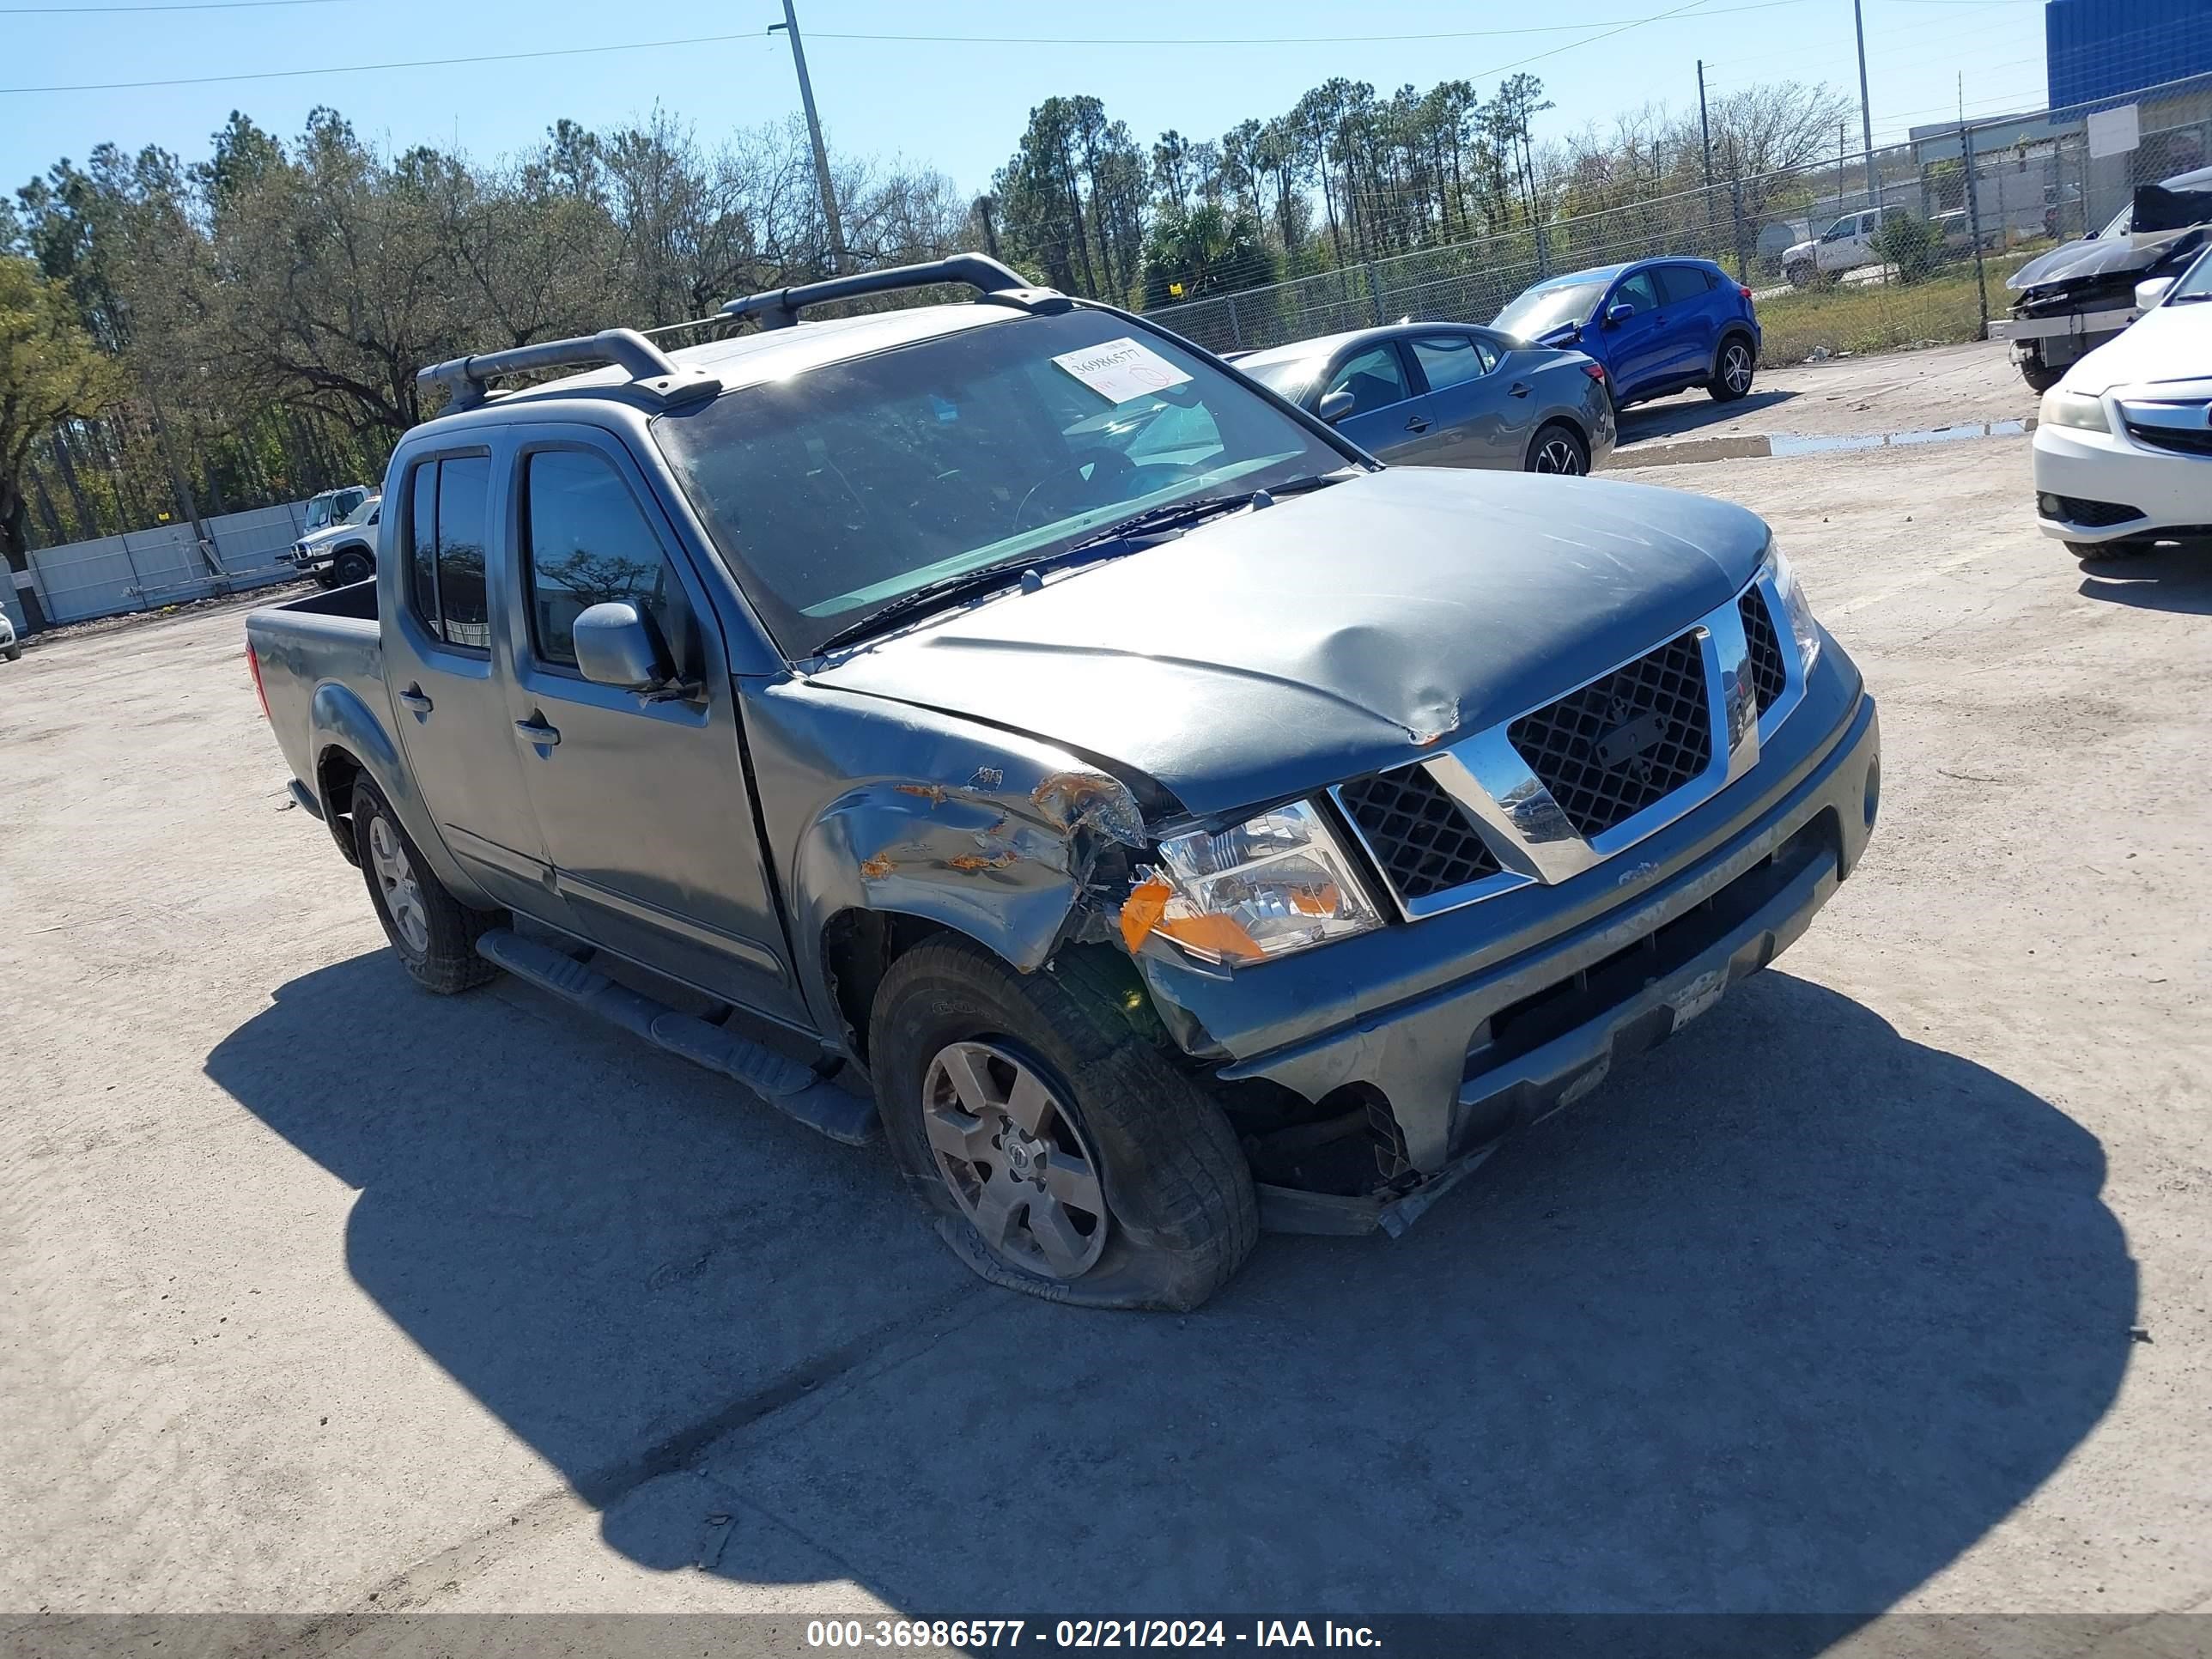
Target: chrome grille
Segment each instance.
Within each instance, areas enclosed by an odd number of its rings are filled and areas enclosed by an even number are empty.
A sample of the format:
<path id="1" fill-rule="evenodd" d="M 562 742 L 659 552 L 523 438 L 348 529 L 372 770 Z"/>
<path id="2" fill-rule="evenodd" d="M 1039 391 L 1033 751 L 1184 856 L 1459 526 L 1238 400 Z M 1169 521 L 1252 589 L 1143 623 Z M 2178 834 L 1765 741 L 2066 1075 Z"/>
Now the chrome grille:
<path id="1" fill-rule="evenodd" d="M 1706 769 L 1712 757 L 1712 726 L 1700 638 L 1694 630 L 1511 724 L 1507 738 L 1553 797 L 1573 829 L 1586 839 L 1595 838 L 1687 783 Z"/>
<path id="2" fill-rule="evenodd" d="M 1402 899 L 1418 900 L 1499 873 L 1500 865 L 1455 801 L 1419 765 L 1393 772 L 1370 775 L 1340 786 L 1336 793 L 1340 803 L 1361 833 L 1392 886 Z"/>
<path id="3" fill-rule="evenodd" d="M 1758 712 L 1763 715 L 1782 696 L 1787 685 L 1787 670 L 1768 604 L 1762 591 L 1756 585 L 1744 592 L 1738 601 L 1739 614 L 1743 625 L 1750 659 L 1752 681 Z"/>

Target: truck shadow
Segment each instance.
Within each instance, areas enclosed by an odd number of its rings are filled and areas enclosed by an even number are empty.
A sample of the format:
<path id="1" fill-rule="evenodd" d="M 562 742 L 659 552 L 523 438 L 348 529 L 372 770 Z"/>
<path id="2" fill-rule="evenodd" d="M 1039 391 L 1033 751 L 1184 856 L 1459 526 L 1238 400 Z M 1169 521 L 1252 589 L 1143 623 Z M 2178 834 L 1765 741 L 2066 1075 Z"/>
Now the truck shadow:
<path id="1" fill-rule="evenodd" d="M 603 1511 L 604 1539 L 640 1564 L 764 1583 L 848 1577 L 908 1613 L 1658 1610 L 1878 1613 L 1953 1561 L 2046 1480 L 2111 1406 L 2125 1368 L 2136 1283 L 2094 1138 L 2049 1103 L 1968 1060 L 1911 1042 L 1857 1002 L 1778 971 L 1761 975 L 1584 1104 L 1529 1133 L 1396 1243 L 1270 1238 L 1222 1297 L 1189 1318 L 1085 1315 L 977 1287 L 928 1235 L 880 1158 L 832 1147 L 699 1074 L 507 992 L 441 1002 L 413 994 L 380 952 L 297 979 L 209 1056 L 208 1073 L 271 1127 L 360 1192 L 346 1231 L 348 1268 L 382 1311 Z"/>

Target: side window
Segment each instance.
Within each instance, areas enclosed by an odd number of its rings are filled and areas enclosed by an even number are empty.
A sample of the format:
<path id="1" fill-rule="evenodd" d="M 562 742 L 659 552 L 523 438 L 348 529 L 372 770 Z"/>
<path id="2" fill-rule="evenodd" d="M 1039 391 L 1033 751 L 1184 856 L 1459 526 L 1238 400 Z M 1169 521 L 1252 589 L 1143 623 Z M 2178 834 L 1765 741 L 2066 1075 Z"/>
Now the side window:
<path id="1" fill-rule="evenodd" d="M 1641 270 L 1625 279 L 1617 286 L 1609 304 L 1626 303 L 1632 305 L 1639 315 L 1657 310 L 1659 304 L 1650 270 Z"/>
<path id="2" fill-rule="evenodd" d="M 1439 392 L 1478 378 L 1496 366 L 1496 354 L 1483 342 L 1466 334 L 1415 337 L 1411 343 L 1413 352 L 1431 390 Z"/>
<path id="3" fill-rule="evenodd" d="M 1330 379 L 1322 394 L 1343 389 L 1352 392 L 1354 401 L 1351 414 L 1356 416 L 1406 400 L 1410 395 L 1395 347 L 1387 343 L 1354 356 Z"/>
<path id="4" fill-rule="evenodd" d="M 651 527 L 620 477 L 603 458 L 580 451 L 549 449 L 528 455 L 525 481 L 526 568 L 532 646 L 541 662 L 573 668 L 577 661 L 571 632 L 577 616 L 594 604 L 628 600 L 657 626 L 678 669 L 688 674 L 697 667 L 692 624 L 684 592 Z"/>
<path id="5" fill-rule="evenodd" d="M 414 610 L 428 631 L 448 644 L 474 650 L 488 650 L 489 641 L 486 596 L 486 532 L 490 465 L 486 456 L 424 459 L 409 474 L 406 549 L 409 591 Z"/>
<path id="6" fill-rule="evenodd" d="M 1702 276 L 1708 292 L 1717 291 L 1724 286 L 1723 279 L 1720 272 L 1715 270 L 1707 268 L 1700 268 L 1699 273 Z"/>
<path id="7" fill-rule="evenodd" d="M 490 466 L 488 456 L 446 459 L 439 464 L 436 564 L 443 636 L 449 644 L 487 650 L 489 643 L 486 593 L 486 534 Z"/>
<path id="8" fill-rule="evenodd" d="M 1694 267 L 1681 265 L 1670 265 L 1659 268 L 1658 275 L 1660 289 L 1664 305 L 1672 306 L 1701 301 L 1711 289 L 1703 273 Z"/>
<path id="9" fill-rule="evenodd" d="M 416 464 L 409 477 L 408 567 L 414 609 L 419 619 L 434 635 L 441 635 L 435 579 L 437 461 L 432 460 Z"/>

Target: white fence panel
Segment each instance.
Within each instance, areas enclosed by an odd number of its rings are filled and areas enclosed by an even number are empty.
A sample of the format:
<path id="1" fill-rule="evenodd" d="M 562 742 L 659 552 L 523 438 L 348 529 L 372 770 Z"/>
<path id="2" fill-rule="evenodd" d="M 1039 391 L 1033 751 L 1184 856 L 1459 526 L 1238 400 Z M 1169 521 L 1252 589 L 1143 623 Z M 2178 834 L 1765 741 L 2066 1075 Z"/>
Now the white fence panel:
<path id="1" fill-rule="evenodd" d="M 281 556 L 299 536 L 303 512 L 293 503 L 276 506 L 205 520 L 205 526 L 216 544 L 222 564 L 234 578 L 247 578 L 254 574 L 274 571 L 289 577 L 292 567 L 281 564 Z"/>
<path id="2" fill-rule="evenodd" d="M 36 586 L 48 618 L 58 624 L 190 602 L 220 593 L 293 580 L 297 572 L 280 556 L 298 536 L 305 509 L 295 502 L 202 520 L 221 572 L 210 568 L 190 525 L 170 525 L 86 542 L 33 550 L 30 556 Z"/>

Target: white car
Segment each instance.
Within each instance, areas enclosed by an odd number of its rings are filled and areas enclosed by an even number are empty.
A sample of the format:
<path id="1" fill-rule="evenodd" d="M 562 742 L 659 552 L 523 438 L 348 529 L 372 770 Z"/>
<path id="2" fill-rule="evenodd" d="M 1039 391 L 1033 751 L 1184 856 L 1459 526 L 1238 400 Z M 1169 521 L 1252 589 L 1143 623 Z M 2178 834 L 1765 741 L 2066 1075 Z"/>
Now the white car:
<path id="1" fill-rule="evenodd" d="M 10 661 L 20 659 L 23 648 L 17 637 L 11 620 L 4 610 L 0 610 L 0 657 Z"/>
<path id="2" fill-rule="evenodd" d="M 2034 483 L 2040 527 L 2081 558 L 2112 558 L 2148 550 L 2160 540 L 2212 536 L 2212 259 L 2201 255 L 2178 279 L 2145 281 L 2136 290 L 2142 317 L 2119 336 L 2077 361 L 2043 398 L 2033 444 Z"/>

